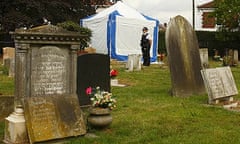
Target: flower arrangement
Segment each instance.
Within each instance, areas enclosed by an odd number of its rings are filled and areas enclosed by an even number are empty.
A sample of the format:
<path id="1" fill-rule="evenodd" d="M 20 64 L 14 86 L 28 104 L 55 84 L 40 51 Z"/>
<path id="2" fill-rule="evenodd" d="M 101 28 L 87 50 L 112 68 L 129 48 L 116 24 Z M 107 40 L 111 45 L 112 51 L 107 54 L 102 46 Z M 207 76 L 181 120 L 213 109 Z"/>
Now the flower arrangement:
<path id="1" fill-rule="evenodd" d="M 97 88 L 88 87 L 86 90 L 86 94 L 90 96 L 90 99 L 92 103 L 92 106 L 97 107 L 105 108 L 109 108 L 111 110 L 116 107 L 116 100 L 112 97 L 112 93 L 110 93 L 106 91 L 101 90 L 99 86 L 95 87 Z"/>
<path id="2" fill-rule="evenodd" d="M 118 71 L 114 69 L 113 68 L 110 72 L 110 78 L 112 78 L 112 79 L 116 77 L 118 75 Z"/>

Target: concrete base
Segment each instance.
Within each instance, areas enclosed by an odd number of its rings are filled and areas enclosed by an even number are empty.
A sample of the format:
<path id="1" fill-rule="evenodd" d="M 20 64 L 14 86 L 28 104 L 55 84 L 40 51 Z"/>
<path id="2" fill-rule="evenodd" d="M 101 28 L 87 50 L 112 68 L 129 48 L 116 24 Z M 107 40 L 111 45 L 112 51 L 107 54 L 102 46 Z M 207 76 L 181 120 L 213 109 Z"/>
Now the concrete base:
<path id="1" fill-rule="evenodd" d="M 111 79 L 111 86 L 114 86 L 123 87 L 127 85 L 120 84 L 118 83 L 118 79 Z"/>
<path id="2" fill-rule="evenodd" d="M 19 107 L 17 107 L 13 113 L 5 119 L 5 133 L 3 142 L 7 144 L 26 144 L 30 143 L 28 141 L 27 131 L 26 128 L 24 115 L 23 113 L 23 109 Z"/>

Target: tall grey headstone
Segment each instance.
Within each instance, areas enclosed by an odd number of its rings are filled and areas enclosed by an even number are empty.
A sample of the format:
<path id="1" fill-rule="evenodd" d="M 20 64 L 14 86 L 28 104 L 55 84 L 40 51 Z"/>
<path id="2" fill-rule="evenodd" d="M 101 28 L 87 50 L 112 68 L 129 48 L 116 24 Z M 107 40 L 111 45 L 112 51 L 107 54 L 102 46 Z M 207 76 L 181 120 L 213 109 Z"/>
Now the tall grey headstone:
<path id="1" fill-rule="evenodd" d="M 15 68 L 17 72 L 15 75 L 15 105 L 24 105 L 24 111 L 29 140 L 32 143 L 57 139 L 86 134 L 86 128 L 78 100 L 76 84 L 77 60 L 77 50 L 80 46 L 80 41 L 83 36 L 78 33 L 70 32 L 58 27 L 51 25 L 44 25 L 38 27 L 26 30 L 19 29 L 12 33 L 15 43 L 16 52 L 15 63 Z"/>
<path id="2" fill-rule="evenodd" d="M 169 65 L 171 74 L 172 90 L 172 95 L 181 97 L 190 96 L 194 94 L 201 94 L 205 93 L 204 85 L 200 70 L 201 70 L 201 64 L 199 52 L 199 48 L 197 38 L 195 32 L 190 24 L 184 17 L 180 16 L 175 16 L 177 17 L 172 18 L 169 23 L 166 32 L 166 44 L 168 55 Z"/>

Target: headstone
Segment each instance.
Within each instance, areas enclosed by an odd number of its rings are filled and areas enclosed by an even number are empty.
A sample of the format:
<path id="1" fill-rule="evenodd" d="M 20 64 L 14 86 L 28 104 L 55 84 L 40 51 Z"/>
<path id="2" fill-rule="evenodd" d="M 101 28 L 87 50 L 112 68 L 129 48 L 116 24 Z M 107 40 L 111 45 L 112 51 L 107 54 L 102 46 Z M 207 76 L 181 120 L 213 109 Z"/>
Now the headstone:
<path id="1" fill-rule="evenodd" d="M 233 59 L 234 57 L 234 64 L 237 65 L 238 65 L 239 60 L 238 59 L 238 50 L 234 50 Z"/>
<path id="2" fill-rule="evenodd" d="M 10 77 L 14 77 L 15 73 L 15 69 L 14 71 L 15 67 L 15 48 L 10 47 L 7 47 L 3 48 L 3 65 L 7 67 L 9 71 L 9 75 Z"/>
<path id="3" fill-rule="evenodd" d="M 227 57 L 227 62 L 229 66 L 233 66 L 234 64 L 234 53 L 232 49 L 229 49 Z"/>
<path id="4" fill-rule="evenodd" d="M 26 102 L 25 107 L 26 111 L 25 112 L 25 117 L 27 121 L 27 126 L 29 135 L 31 142 L 39 142 L 48 140 L 52 140 L 54 138 L 60 138 L 72 136 L 76 136 L 81 135 L 86 133 L 85 125 L 82 120 L 83 120 L 83 116 L 79 108 L 79 104 L 78 100 L 76 96 L 62 95 L 54 95 L 56 96 L 38 97 L 32 97 Z"/>
<path id="5" fill-rule="evenodd" d="M 9 77 L 14 77 L 15 75 L 15 59 L 10 59 L 10 63 L 9 72 L 8 76 L 9 74 Z"/>
<path id="6" fill-rule="evenodd" d="M 217 61 L 220 61 L 221 58 L 217 49 L 216 51 L 215 49 L 213 59 Z"/>
<path id="7" fill-rule="evenodd" d="M 90 104 L 90 99 L 88 95 L 86 95 L 86 88 L 100 86 L 100 88 L 106 91 L 109 91 L 110 93 L 110 58 L 108 55 L 100 54 L 96 54 L 98 53 L 94 54 L 83 54 L 78 56 L 77 65 L 77 92 L 79 100 L 81 106 Z"/>
<path id="8" fill-rule="evenodd" d="M 208 56 L 208 49 L 206 48 L 201 48 L 200 50 L 199 48 L 201 63 L 202 67 L 205 68 L 209 67 Z"/>
<path id="9" fill-rule="evenodd" d="M 11 33 L 14 39 L 16 49 L 15 66 L 17 72 L 15 76 L 15 105 L 23 105 L 24 107 L 28 135 L 30 143 L 40 142 L 45 141 L 64 138 L 74 136 L 86 134 L 86 128 L 76 93 L 77 91 L 76 86 L 77 54 L 77 50 L 80 46 L 80 41 L 83 36 L 79 35 L 79 33 L 70 32 L 58 27 L 51 25 L 45 25 L 27 30 L 16 30 L 15 32 Z"/>
<path id="10" fill-rule="evenodd" d="M 183 97 L 190 96 L 194 94 L 201 94 L 205 93 L 204 85 L 200 70 L 201 70 L 201 63 L 200 59 L 199 48 L 197 38 L 195 32 L 190 24 L 184 17 L 180 16 L 175 16 L 177 17 L 172 18 L 169 23 L 167 28 L 166 35 L 166 45 L 168 53 L 168 58 L 171 75 L 172 87 L 172 95 L 177 96 Z"/>
<path id="11" fill-rule="evenodd" d="M 143 57 L 139 54 L 131 54 L 129 55 L 128 56 L 128 60 L 126 66 L 126 67 L 128 70 L 129 71 L 137 70 L 137 71 L 141 70 L 141 57 Z"/>
<path id="12" fill-rule="evenodd" d="M 7 59 L 14 59 L 15 55 L 15 48 L 9 47 L 4 47 L 3 50 L 3 65 L 5 65 L 5 64 L 4 60 Z"/>
<path id="13" fill-rule="evenodd" d="M 219 100 L 223 98 L 231 97 L 238 94 L 238 91 L 230 68 L 229 66 L 227 67 L 223 67 L 207 69 L 201 70 L 202 76 L 204 80 L 205 86 L 207 90 L 209 99 L 209 103 L 217 103 L 218 101 Z"/>

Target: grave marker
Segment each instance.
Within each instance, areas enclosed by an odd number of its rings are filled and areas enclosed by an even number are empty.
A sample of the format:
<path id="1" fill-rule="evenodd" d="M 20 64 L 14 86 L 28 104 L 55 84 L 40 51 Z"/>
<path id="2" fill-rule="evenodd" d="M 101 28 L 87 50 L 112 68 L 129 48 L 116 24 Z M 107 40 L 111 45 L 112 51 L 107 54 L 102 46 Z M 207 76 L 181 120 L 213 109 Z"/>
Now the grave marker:
<path id="1" fill-rule="evenodd" d="M 217 103 L 223 98 L 230 98 L 230 102 L 232 100 L 232 96 L 237 95 L 238 93 L 238 91 L 230 68 L 229 66 L 227 67 L 223 67 L 207 69 L 201 70 L 201 73 L 204 80 L 205 86 L 207 90 L 209 99 L 209 103 Z"/>
<path id="2" fill-rule="evenodd" d="M 108 55 L 100 54 L 83 54 L 81 55 L 78 56 L 77 64 L 78 62 L 77 69 L 77 92 L 79 100 L 81 106 L 90 104 L 90 99 L 88 95 L 86 95 L 86 88 L 100 86 L 100 88 L 106 91 L 109 91 L 110 93 L 110 58 Z"/>
<path id="3" fill-rule="evenodd" d="M 206 48 L 203 48 L 199 49 L 200 54 L 201 64 L 203 68 L 207 68 L 209 66 L 208 57 L 208 49 Z"/>
<path id="4" fill-rule="evenodd" d="M 238 57 L 239 59 L 238 54 L 238 50 L 234 50 L 233 54 L 234 52 L 233 57 L 233 58 L 235 66 L 237 66 L 239 62 Z"/>
<path id="5" fill-rule="evenodd" d="M 175 16 L 177 17 L 172 18 L 169 23 L 167 28 L 166 35 L 166 45 L 168 53 L 168 58 L 171 75 L 172 87 L 172 95 L 177 96 L 183 97 L 190 96 L 194 94 L 201 94 L 205 93 L 204 85 L 200 70 L 201 70 L 201 63 L 200 59 L 199 48 L 197 38 L 195 32 L 190 24 L 184 17 L 180 16 Z"/>
<path id="6" fill-rule="evenodd" d="M 132 71 L 137 70 L 137 71 L 141 70 L 141 61 L 142 57 L 141 54 L 129 54 L 128 56 L 128 60 L 126 65 L 126 69 L 127 67 L 128 71 Z"/>
<path id="7" fill-rule="evenodd" d="M 74 136 L 86 134 L 86 128 L 78 100 L 77 95 L 76 83 L 77 59 L 77 49 L 80 48 L 80 39 L 84 36 L 78 35 L 80 33 L 70 32 L 58 27 L 51 25 L 45 25 L 26 30 L 19 29 L 12 33 L 15 43 L 16 50 L 15 65 L 17 73 L 15 76 L 15 105 L 23 105 L 24 107 L 27 128 L 29 140 L 32 143 L 45 141 L 64 138 Z"/>
<path id="8" fill-rule="evenodd" d="M 15 69 L 14 71 L 15 67 L 15 48 L 9 47 L 4 47 L 3 50 L 3 65 L 7 67 L 9 70 L 9 75 L 10 77 L 14 77 L 15 73 Z"/>

